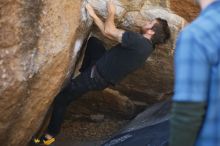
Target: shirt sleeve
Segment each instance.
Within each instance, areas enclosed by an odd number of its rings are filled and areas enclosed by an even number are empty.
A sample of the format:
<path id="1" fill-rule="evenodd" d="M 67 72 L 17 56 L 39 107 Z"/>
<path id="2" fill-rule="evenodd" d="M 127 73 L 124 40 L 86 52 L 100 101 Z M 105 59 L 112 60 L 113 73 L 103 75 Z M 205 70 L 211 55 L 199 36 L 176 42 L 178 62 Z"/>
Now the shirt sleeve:
<path id="1" fill-rule="evenodd" d="M 208 89 L 210 78 L 210 67 L 206 51 L 205 45 L 203 43 L 202 45 L 202 40 L 195 39 L 195 35 L 187 31 L 181 33 L 178 40 L 177 39 L 177 44 L 175 54 L 175 88 L 174 86 L 175 93 L 173 99 L 175 101 L 182 101 L 199 102 L 203 102 L 207 100 L 208 93 Z"/>
<path id="2" fill-rule="evenodd" d="M 121 42 L 122 46 L 123 46 L 127 48 L 134 49 L 142 43 L 143 36 L 141 34 L 134 32 L 127 31 L 125 32 L 124 33 L 122 37 L 122 44 Z"/>
<path id="3" fill-rule="evenodd" d="M 172 107 L 172 109 L 171 113 L 172 113 L 170 121 L 170 131 L 169 146 L 194 146 L 200 130 L 203 120 L 205 113 L 205 111 L 206 103 L 200 102 L 173 102 Z"/>

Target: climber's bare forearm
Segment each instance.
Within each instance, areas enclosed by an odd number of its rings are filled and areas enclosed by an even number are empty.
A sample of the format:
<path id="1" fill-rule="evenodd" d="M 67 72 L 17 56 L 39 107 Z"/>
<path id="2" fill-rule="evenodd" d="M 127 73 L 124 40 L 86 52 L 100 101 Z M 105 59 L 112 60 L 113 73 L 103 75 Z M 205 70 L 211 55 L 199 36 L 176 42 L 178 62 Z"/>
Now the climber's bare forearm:
<path id="1" fill-rule="evenodd" d="M 112 40 L 117 40 L 115 41 L 121 42 L 122 36 L 122 35 L 124 31 L 116 28 L 115 25 L 114 20 L 115 8 L 111 0 L 110 2 L 109 0 L 108 5 L 108 18 L 107 18 L 105 23 L 98 17 L 93 8 L 89 3 L 88 5 L 87 3 L 86 8 L 89 14 L 93 19 L 95 23 L 98 27 L 102 33 L 103 35 Z"/>
<path id="2" fill-rule="evenodd" d="M 111 39 L 113 39 L 111 37 L 106 34 L 105 35 L 104 25 L 103 21 L 98 17 L 93 8 L 89 3 L 88 5 L 87 3 L 86 8 L 89 14 L 93 19 L 95 23 L 102 33 L 103 35 Z"/>
<path id="3" fill-rule="evenodd" d="M 112 39 L 116 41 L 121 42 L 122 40 L 122 36 L 124 32 L 124 30 L 118 29 L 115 24 L 114 20 L 115 16 L 115 6 L 111 0 L 108 3 L 108 16 L 105 22 L 104 29 L 105 33 L 110 36 L 111 36 Z"/>
<path id="4" fill-rule="evenodd" d="M 101 19 L 97 16 L 94 16 L 93 19 L 95 23 L 102 33 L 104 33 L 104 24 Z"/>
<path id="5" fill-rule="evenodd" d="M 93 16 L 93 19 L 95 23 L 102 33 L 103 35 L 110 39 L 112 39 L 112 37 L 111 37 L 105 33 L 105 31 L 104 22 L 96 15 L 97 16 Z"/>

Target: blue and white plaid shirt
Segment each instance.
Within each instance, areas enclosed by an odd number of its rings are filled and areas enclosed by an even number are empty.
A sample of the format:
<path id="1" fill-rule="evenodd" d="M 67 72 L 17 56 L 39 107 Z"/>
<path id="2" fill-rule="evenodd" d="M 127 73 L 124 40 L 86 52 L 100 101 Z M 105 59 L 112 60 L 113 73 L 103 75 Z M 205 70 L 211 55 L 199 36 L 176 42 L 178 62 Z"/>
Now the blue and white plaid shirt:
<path id="1" fill-rule="evenodd" d="M 215 1 L 201 12 L 200 16 L 193 22 L 182 31 L 177 41 L 177 45 L 175 53 L 175 94 L 172 101 L 181 102 L 206 102 L 207 106 L 206 113 L 203 125 L 197 139 L 196 146 L 220 146 L 220 1 Z"/>

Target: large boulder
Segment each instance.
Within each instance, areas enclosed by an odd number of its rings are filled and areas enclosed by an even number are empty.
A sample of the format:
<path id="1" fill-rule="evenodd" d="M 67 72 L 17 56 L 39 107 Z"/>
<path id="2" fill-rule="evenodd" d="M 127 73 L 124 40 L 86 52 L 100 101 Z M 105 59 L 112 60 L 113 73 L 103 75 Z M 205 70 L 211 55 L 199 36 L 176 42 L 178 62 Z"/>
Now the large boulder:
<path id="1" fill-rule="evenodd" d="M 16 0 L 0 1 L 0 84 L 0 145 L 9 146 L 25 146 L 40 126 L 55 96 L 61 89 L 74 71 L 77 72 L 76 62 L 79 60 L 78 55 L 91 29 L 98 30 L 91 26 L 91 20 L 86 12 L 84 7 L 87 2 L 91 3 L 101 17 L 106 18 L 106 0 Z M 149 97 L 157 100 L 161 95 L 166 93 L 172 89 L 172 54 L 173 46 L 172 44 L 184 21 L 183 19 L 173 14 L 169 9 L 169 1 L 159 0 L 113 0 L 117 7 L 117 12 L 116 23 L 119 27 L 134 30 L 143 23 L 142 19 L 150 19 L 159 16 L 168 19 L 169 23 L 172 28 L 173 37 L 169 44 L 161 47 L 161 50 L 156 51 L 146 63 L 145 67 L 134 73 L 128 77 L 118 86 L 114 89 L 122 93 L 121 104 L 130 111 L 129 107 L 133 107 L 133 103 L 140 103 L 140 101 L 148 101 Z M 118 103 L 116 107 L 120 107 L 120 111 L 126 112 L 126 109 L 121 109 L 120 102 L 114 102 L 111 103 Z M 108 40 L 102 39 L 107 44 L 111 45 L 115 43 Z M 99 37 L 104 38 L 97 31 L 91 32 Z M 130 98 L 135 101 L 130 103 Z M 129 105 L 124 104 L 126 101 Z"/>
<path id="2" fill-rule="evenodd" d="M 31 137 L 41 124 L 46 112 L 51 104 L 55 95 L 58 93 L 65 81 L 70 75 L 75 65 L 77 53 L 80 49 L 86 36 L 88 31 L 80 19 L 81 14 L 80 13 L 81 1 L 59 0 L 9 0 L 0 2 L 0 72 L 0 145 L 5 146 L 25 146 Z"/>

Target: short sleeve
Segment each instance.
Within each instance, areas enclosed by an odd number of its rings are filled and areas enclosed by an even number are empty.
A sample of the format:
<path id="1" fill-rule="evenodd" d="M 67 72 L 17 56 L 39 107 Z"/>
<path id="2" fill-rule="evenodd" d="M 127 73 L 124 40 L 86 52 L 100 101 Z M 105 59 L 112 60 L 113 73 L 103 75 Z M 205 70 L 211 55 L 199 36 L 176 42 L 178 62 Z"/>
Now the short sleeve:
<path id="1" fill-rule="evenodd" d="M 134 49 L 142 43 L 143 37 L 141 34 L 134 32 L 127 31 L 125 32 L 124 33 L 122 37 L 122 46 L 129 48 Z"/>
<path id="2" fill-rule="evenodd" d="M 201 42 L 201 40 L 196 39 L 194 34 L 191 33 L 187 31 L 188 32 L 182 32 L 179 37 L 177 41 L 175 53 L 175 94 L 173 98 L 174 101 L 199 102 L 203 102 L 207 100 L 208 92 L 210 77 L 210 64 L 208 60 L 206 55 L 207 55 L 205 47 Z"/>

